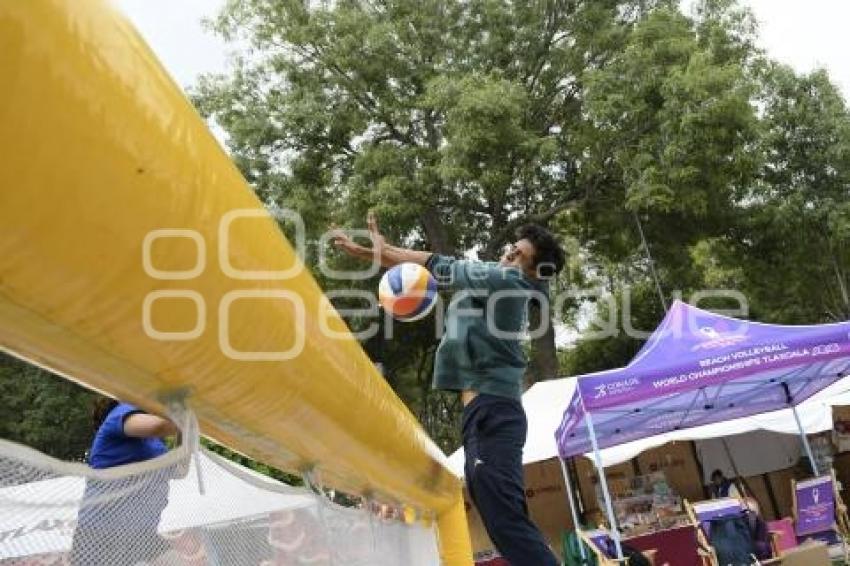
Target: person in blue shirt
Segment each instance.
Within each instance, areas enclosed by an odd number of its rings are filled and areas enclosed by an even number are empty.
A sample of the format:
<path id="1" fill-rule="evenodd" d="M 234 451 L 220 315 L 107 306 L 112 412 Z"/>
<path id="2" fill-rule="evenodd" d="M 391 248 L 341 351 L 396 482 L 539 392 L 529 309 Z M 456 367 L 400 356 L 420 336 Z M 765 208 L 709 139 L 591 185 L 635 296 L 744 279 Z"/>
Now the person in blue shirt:
<path id="1" fill-rule="evenodd" d="M 157 530 L 161 514 L 168 502 L 168 480 L 174 477 L 173 470 L 161 469 L 113 479 L 87 478 L 85 492 L 78 515 L 71 553 L 71 564 L 132 564 L 142 561 L 149 561 L 167 550 L 169 545 L 158 535 Z M 103 398 L 94 403 L 93 418 L 96 432 L 88 457 L 90 468 L 101 470 L 148 461 L 166 453 L 168 449 L 162 438 L 179 434 L 177 427 L 168 419 L 147 413 L 135 406 Z"/>
<path id="2" fill-rule="evenodd" d="M 465 478 L 468 491 L 496 548 L 514 566 L 554 566 L 560 564 L 529 516 L 525 496 L 522 462 L 522 453 L 527 431 L 527 419 L 520 401 L 527 362 L 522 349 L 529 302 L 548 302 L 548 280 L 562 270 L 566 256 L 553 235 L 540 226 L 526 225 L 518 229 L 515 242 L 508 246 L 498 262 L 469 261 L 390 245 L 379 232 L 374 214 L 367 219 L 372 248 L 356 244 L 342 230 L 333 232 L 333 243 L 347 254 L 388 267 L 408 262 L 426 266 L 441 287 L 456 292 L 445 316 L 445 331 L 435 357 L 433 387 L 438 389 L 458 392 L 464 405 L 462 431 L 465 454 Z"/>
<path id="3" fill-rule="evenodd" d="M 741 494 L 736 485 L 733 481 L 725 477 L 724 473 L 719 469 L 717 469 L 712 472 L 710 489 L 712 498 L 715 499 L 731 497 L 737 498 L 741 498 Z"/>
<path id="4" fill-rule="evenodd" d="M 96 422 L 100 419 L 89 455 L 89 465 L 95 469 L 105 469 L 127 464 L 146 461 L 166 453 L 168 449 L 162 438 L 178 434 L 178 430 L 171 421 L 160 416 L 149 414 L 130 404 L 111 400 L 101 404 L 93 418 Z"/>

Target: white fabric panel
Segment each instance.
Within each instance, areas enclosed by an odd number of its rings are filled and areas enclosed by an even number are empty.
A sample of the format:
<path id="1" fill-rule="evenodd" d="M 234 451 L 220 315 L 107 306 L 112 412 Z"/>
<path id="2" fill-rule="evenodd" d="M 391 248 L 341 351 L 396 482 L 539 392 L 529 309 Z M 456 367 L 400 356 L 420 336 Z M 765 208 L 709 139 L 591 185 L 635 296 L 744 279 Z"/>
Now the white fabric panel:
<path id="1" fill-rule="evenodd" d="M 762 430 L 757 430 L 748 433 L 721 438 L 701 440 L 695 441 L 697 453 L 704 470 L 704 485 L 710 483 L 711 473 L 716 469 L 721 470 L 727 478 L 736 478 L 730 456 L 742 477 L 754 476 L 788 468 L 797 462 L 802 452 L 802 445 L 799 435 L 784 434 Z M 729 454 L 724 447 L 724 440 L 728 447 Z"/>
<path id="2" fill-rule="evenodd" d="M 536 383 L 523 396 L 522 401 L 528 420 L 528 434 L 523 456 L 523 464 L 528 464 L 557 457 L 557 449 L 554 435 L 575 390 L 576 379 L 571 377 Z M 782 410 L 668 433 L 601 450 L 602 460 L 606 467 L 630 460 L 645 450 L 678 440 L 700 440 L 724 437 L 759 430 L 763 430 L 795 436 L 799 441 L 797 426 L 791 409 Z M 844 377 L 797 407 L 806 434 L 813 434 L 832 429 L 832 405 L 850 405 L 850 377 Z M 463 451 L 461 447 L 449 457 L 449 468 L 460 477 L 463 476 Z"/>

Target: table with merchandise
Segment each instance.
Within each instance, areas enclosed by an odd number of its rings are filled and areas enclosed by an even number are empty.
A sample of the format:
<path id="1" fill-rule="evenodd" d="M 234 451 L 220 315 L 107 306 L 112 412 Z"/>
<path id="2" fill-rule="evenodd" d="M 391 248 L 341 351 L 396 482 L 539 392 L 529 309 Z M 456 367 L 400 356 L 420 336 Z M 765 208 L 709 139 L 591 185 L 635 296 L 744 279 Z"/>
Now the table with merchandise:
<path id="1" fill-rule="evenodd" d="M 618 486 L 613 497 L 613 505 L 624 543 L 641 551 L 654 551 L 654 564 L 669 564 L 669 566 L 699 566 L 700 560 L 697 551 L 696 531 L 684 512 L 681 499 L 670 486 L 663 471 L 630 478 L 625 484 Z"/>

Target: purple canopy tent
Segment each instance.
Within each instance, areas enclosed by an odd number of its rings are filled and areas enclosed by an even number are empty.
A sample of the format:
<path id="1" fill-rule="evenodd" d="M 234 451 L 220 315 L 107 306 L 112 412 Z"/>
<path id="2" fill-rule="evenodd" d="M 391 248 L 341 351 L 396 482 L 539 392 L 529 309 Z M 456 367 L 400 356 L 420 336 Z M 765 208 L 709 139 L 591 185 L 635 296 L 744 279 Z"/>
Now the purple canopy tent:
<path id="1" fill-rule="evenodd" d="M 630 364 L 623 368 L 581 376 L 572 399 L 556 432 L 559 454 L 563 458 L 594 451 L 614 539 L 619 552 L 619 541 L 599 450 L 663 433 L 790 407 L 794 410 L 806 450 L 816 475 L 815 463 L 795 410 L 795 406 L 850 372 L 850 322 L 810 326 L 787 326 L 764 324 L 721 316 L 677 301 L 673 304 L 662 322 Z"/>

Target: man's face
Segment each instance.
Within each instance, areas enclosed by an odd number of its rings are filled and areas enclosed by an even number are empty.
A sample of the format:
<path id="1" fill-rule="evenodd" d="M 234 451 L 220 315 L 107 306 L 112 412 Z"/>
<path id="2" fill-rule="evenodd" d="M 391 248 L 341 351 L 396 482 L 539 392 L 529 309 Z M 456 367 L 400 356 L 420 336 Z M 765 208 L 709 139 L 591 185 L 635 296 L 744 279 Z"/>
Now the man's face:
<path id="1" fill-rule="evenodd" d="M 522 239 L 514 243 L 507 245 L 503 254 L 500 259 L 499 264 L 505 267 L 516 267 L 526 272 L 531 270 L 533 265 L 534 251 L 534 246 L 526 239 Z"/>
<path id="2" fill-rule="evenodd" d="M 712 482 L 714 485 L 719 487 L 722 484 L 723 480 L 723 476 L 719 474 L 716 474 L 712 476 Z"/>

